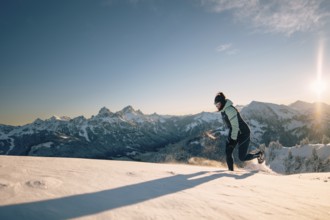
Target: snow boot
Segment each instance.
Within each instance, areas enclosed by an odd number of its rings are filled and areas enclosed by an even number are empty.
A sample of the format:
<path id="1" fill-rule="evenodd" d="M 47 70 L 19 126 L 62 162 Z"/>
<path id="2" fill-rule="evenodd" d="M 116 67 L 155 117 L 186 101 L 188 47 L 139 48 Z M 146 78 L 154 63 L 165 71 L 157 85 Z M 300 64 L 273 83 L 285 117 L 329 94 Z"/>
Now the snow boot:
<path id="1" fill-rule="evenodd" d="M 260 150 L 259 157 L 256 159 L 258 159 L 258 163 L 261 164 L 265 161 L 265 157 L 264 152 L 263 150 Z"/>

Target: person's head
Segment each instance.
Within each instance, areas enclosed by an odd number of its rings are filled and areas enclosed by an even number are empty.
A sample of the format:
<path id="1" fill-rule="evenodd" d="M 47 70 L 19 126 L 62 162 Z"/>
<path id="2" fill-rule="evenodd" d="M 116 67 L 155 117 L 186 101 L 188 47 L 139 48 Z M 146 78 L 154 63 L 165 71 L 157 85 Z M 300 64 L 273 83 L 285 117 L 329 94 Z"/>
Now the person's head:
<path id="1" fill-rule="evenodd" d="M 218 110 L 219 111 L 221 111 L 225 105 L 226 103 L 226 99 L 225 95 L 221 92 L 217 93 L 217 94 L 215 98 L 214 103 Z"/>

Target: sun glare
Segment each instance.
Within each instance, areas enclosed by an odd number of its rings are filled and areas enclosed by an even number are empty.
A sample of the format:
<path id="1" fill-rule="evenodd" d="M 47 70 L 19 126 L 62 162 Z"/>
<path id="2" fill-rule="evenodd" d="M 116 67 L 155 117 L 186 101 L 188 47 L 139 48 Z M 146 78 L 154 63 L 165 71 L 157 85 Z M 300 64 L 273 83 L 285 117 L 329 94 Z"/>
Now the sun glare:
<path id="1" fill-rule="evenodd" d="M 320 98 L 322 94 L 326 91 L 326 87 L 327 87 L 326 83 L 320 79 L 319 79 L 315 81 L 314 81 L 311 86 L 313 91 L 317 94 L 318 98 Z"/>
<path id="2" fill-rule="evenodd" d="M 323 73 L 324 47 L 324 41 L 322 37 L 319 41 L 319 44 L 317 54 L 317 77 L 316 79 L 311 85 L 312 90 L 316 93 L 318 101 L 322 100 L 321 99 L 322 94 L 326 91 L 326 87 L 327 87 L 326 83 L 322 78 Z"/>

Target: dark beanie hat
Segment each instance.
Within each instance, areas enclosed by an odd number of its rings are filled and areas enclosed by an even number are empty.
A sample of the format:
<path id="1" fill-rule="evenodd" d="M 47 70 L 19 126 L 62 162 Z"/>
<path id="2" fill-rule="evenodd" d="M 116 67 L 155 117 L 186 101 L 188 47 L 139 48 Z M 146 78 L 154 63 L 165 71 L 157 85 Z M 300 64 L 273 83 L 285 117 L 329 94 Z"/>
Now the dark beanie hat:
<path id="1" fill-rule="evenodd" d="M 224 94 L 221 92 L 219 92 L 216 96 L 214 101 L 214 105 L 215 104 L 219 102 L 223 105 L 221 106 L 224 106 L 226 102 L 226 98 Z"/>

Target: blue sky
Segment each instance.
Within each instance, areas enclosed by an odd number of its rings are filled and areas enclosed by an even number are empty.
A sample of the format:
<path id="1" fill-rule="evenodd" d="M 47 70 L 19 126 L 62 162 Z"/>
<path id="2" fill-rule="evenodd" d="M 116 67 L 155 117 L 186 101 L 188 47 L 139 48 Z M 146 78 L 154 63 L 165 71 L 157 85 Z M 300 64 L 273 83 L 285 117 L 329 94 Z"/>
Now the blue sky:
<path id="1" fill-rule="evenodd" d="M 330 104 L 330 30 L 330 1 L 322 0 L 263 1 L 259 0 L 236 1 L 224 0 L 59 0 L 31 0 L 27 1 L 9 0 L 1 0 L 0 5 L 0 124 L 20 125 L 32 122 L 37 118 L 47 119 L 53 115 L 76 117 L 82 115 L 88 118 L 97 113 L 103 105 L 115 113 L 129 104 L 147 114 L 193 114 L 203 111 L 216 111 L 213 102 L 216 92 L 221 91 L 236 104 L 248 104 L 252 101 L 270 102 L 280 104 L 290 104 L 298 100 L 313 102 L 321 101 Z M 312 88 L 314 81 L 318 81 L 322 90 Z"/>

